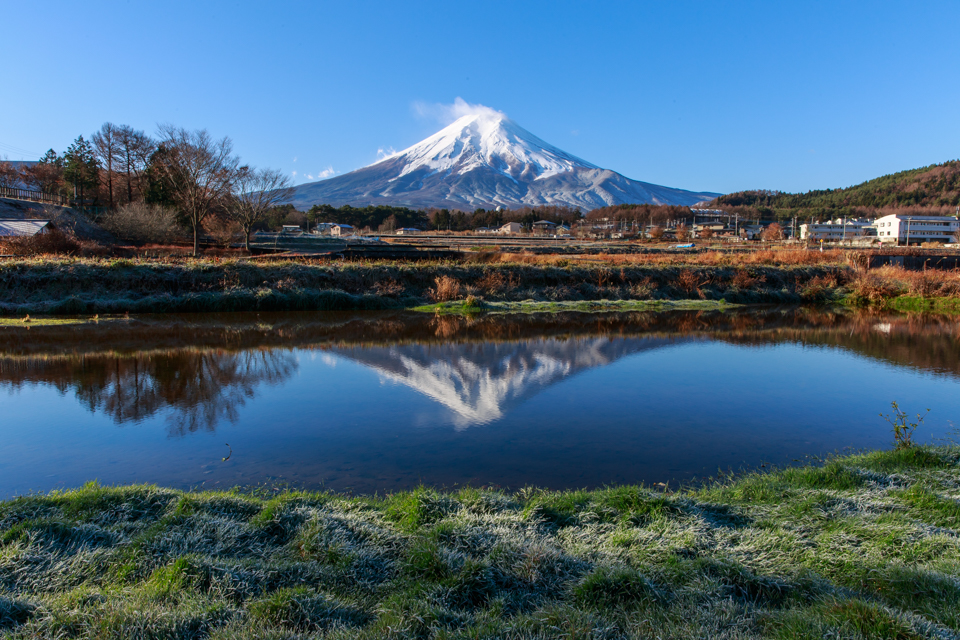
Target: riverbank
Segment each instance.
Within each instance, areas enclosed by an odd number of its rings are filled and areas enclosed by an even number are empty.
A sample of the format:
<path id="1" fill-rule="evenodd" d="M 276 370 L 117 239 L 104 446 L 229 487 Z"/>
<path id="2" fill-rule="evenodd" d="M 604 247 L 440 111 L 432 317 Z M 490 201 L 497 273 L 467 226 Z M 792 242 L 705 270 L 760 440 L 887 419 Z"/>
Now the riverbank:
<path id="1" fill-rule="evenodd" d="M 903 311 L 960 313 L 960 274 L 949 271 L 910 271 L 890 266 L 867 271 L 835 262 L 809 263 L 711 263 L 705 253 L 706 264 L 614 262 L 583 263 L 465 262 L 360 262 L 301 260 L 254 261 L 244 260 L 138 260 L 81 258 L 7 260 L 0 262 L 0 317 L 110 315 L 133 313 L 411 309 L 446 312 L 586 310 L 605 311 L 657 309 L 669 303 L 686 308 L 722 308 L 726 305 L 761 304 L 835 303 Z"/>
<path id="2" fill-rule="evenodd" d="M 613 309 L 622 302 L 696 300 L 729 304 L 821 302 L 836 300 L 838 283 L 844 280 L 844 268 L 833 265 L 753 265 L 749 266 L 579 265 L 556 266 L 503 263 L 490 264 L 456 263 L 328 263 L 285 261 L 258 263 L 243 261 L 216 262 L 207 260 L 174 262 L 84 259 L 38 259 L 0 262 L 0 315 L 8 316 L 196 312 L 385 309 L 412 308 L 435 303 L 473 299 L 489 303 L 590 303 L 593 308 L 607 304 Z"/>
<path id="3" fill-rule="evenodd" d="M 304 637 L 369 638 L 539 637 L 948 638 L 960 633 L 960 450 L 953 446 L 837 457 L 823 464 L 710 482 L 700 488 L 676 491 L 629 487 L 559 493 L 529 489 L 513 493 L 476 489 L 442 492 L 425 489 L 378 498 L 276 491 L 268 486 L 255 493 L 183 492 L 147 486 L 109 488 L 91 485 L 75 491 L 24 497 L 0 503 L 0 628 L 11 638 L 47 637 L 278 638 Z"/>

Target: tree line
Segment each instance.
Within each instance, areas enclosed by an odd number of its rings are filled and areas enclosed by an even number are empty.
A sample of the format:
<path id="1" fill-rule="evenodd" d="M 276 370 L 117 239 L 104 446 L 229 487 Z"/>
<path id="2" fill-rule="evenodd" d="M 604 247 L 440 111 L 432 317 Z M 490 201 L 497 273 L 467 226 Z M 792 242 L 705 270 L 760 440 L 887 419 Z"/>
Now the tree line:
<path id="1" fill-rule="evenodd" d="M 816 190 L 803 193 L 790 193 L 766 190 L 743 191 L 724 195 L 714 200 L 710 206 L 738 214 L 744 219 L 787 220 L 796 217 L 802 220 L 847 217 L 874 217 L 898 211 L 934 215 L 953 213 L 960 204 L 960 161 L 957 160 L 887 175 L 848 188 Z"/>
<path id="2" fill-rule="evenodd" d="M 282 204 L 271 209 L 260 223 L 259 229 L 277 229 L 284 225 L 297 225 L 312 228 L 321 223 L 349 224 L 361 232 L 389 233 L 402 228 L 414 228 L 425 231 L 450 231 L 457 232 L 472 231 L 482 228 L 497 228 L 509 222 L 518 222 L 528 228 L 536 221 L 548 220 L 557 224 L 564 223 L 570 225 L 583 218 L 579 209 L 560 206 L 524 207 L 513 209 L 478 209 L 474 211 L 440 208 L 412 209 L 405 207 L 382 205 L 355 207 L 348 204 L 337 207 L 327 204 L 313 205 L 307 212 L 300 211 L 290 204 Z"/>
<path id="3" fill-rule="evenodd" d="M 37 162 L 15 166 L 8 162 L 0 163 L 0 184 L 7 186 L 23 185 L 30 189 L 72 197 L 81 209 L 91 204 L 107 210 L 98 221 L 111 231 L 134 240 L 159 240 L 183 228 L 192 233 L 194 255 L 199 254 L 200 233 L 221 228 L 242 233 L 248 249 L 250 235 L 273 207 L 290 197 L 292 190 L 289 178 L 277 170 L 261 169 L 242 163 L 235 154 L 229 137 L 215 139 L 205 130 L 190 130 L 172 125 L 159 125 L 156 138 L 126 125 L 117 125 L 107 122 L 87 140 L 81 134 L 62 155 L 51 149 Z"/>

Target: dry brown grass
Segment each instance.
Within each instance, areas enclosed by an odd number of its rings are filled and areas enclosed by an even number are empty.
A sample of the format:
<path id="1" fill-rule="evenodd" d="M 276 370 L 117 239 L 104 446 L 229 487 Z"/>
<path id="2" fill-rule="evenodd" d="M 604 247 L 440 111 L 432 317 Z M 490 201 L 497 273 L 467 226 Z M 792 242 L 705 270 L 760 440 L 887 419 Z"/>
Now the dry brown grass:
<path id="1" fill-rule="evenodd" d="M 374 293 L 381 296 L 394 297 L 401 295 L 405 290 L 405 286 L 401 283 L 392 278 L 387 278 L 382 280 L 378 280 L 373 286 Z"/>
<path id="2" fill-rule="evenodd" d="M 73 255 L 78 253 L 81 247 L 80 243 L 72 236 L 64 233 L 59 230 L 54 230 L 28 237 L 18 237 L 3 241 L 0 253 L 6 253 L 17 256 L 64 255 Z"/>
<path id="3" fill-rule="evenodd" d="M 880 284 L 888 290 L 895 291 L 901 295 L 905 294 L 924 297 L 951 297 L 960 295 L 960 270 L 945 271 L 941 270 L 909 271 L 901 267 L 885 266 L 869 271 L 863 279 L 868 279 Z"/>
<path id="4" fill-rule="evenodd" d="M 528 252 L 514 253 L 503 253 L 499 255 L 500 262 L 557 266 L 595 264 L 615 266 L 648 265 L 676 266 L 681 265 L 720 266 L 760 265 L 777 266 L 806 266 L 840 264 L 845 262 L 845 254 L 837 249 L 824 252 L 792 248 L 783 248 L 736 252 L 707 251 L 700 253 L 641 253 L 619 254 L 602 253 L 594 254 L 551 254 L 539 255 Z"/>
<path id="5" fill-rule="evenodd" d="M 698 291 L 701 284 L 700 279 L 696 273 L 689 269 L 685 269 L 676 277 L 676 283 L 678 287 L 689 293 L 696 291 Z"/>
<path id="6" fill-rule="evenodd" d="M 483 293 L 489 295 L 493 295 L 510 291 L 516 288 L 519 283 L 516 277 L 513 273 L 504 274 L 503 272 L 491 270 L 484 274 L 485 275 L 476 281 L 475 286 Z"/>
<path id="7" fill-rule="evenodd" d="M 749 289 L 758 283 L 761 283 L 765 281 L 765 276 L 754 276 L 745 270 L 743 269 L 738 269 L 731 281 L 732 285 L 740 289 L 745 290 Z"/>
<path id="8" fill-rule="evenodd" d="M 426 293 L 427 297 L 435 302 L 443 302 L 457 300 L 460 296 L 461 284 L 458 279 L 448 276 L 440 276 L 435 279 L 435 287 L 428 289 Z"/>

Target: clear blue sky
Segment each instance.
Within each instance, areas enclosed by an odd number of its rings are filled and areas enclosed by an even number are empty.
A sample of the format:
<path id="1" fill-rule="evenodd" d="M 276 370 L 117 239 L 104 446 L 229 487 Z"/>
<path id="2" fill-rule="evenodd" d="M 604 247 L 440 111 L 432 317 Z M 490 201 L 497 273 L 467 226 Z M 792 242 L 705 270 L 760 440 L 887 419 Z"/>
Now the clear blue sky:
<path id="1" fill-rule="evenodd" d="M 244 162 L 297 172 L 297 184 L 328 170 L 343 173 L 376 161 L 378 149 L 407 147 L 441 128 L 432 105 L 450 104 L 457 98 L 498 109 L 541 138 L 584 159 L 636 179 L 681 188 L 727 192 L 753 187 L 793 191 L 846 186 L 887 173 L 960 157 L 960 3 L 955 0 L 916 2 L 560 2 L 398 2 L 351 0 L 338 2 L 4 1 L 0 53 L 5 64 L 0 90 L 0 156 L 33 160 L 50 147 L 62 152 L 79 133 L 88 136 L 107 120 L 153 132 L 160 121 L 230 136 Z"/>

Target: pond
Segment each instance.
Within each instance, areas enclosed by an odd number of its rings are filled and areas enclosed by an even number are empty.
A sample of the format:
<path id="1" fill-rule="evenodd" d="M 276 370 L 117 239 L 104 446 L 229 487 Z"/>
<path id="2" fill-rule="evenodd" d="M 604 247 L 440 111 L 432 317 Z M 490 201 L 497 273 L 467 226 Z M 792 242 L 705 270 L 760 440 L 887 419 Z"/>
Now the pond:
<path id="1" fill-rule="evenodd" d="M 105 484 L 143 482 L 183 488 L 300 487 L 360 493 L 389 492 L 421 485 L 576 488 L 628 483 L 678 483 L 715 476 L 718 472 L 792 464 L 836 451 L 890 446 L 892 433 L 881 417 L 895 400 L 911 414 L 932 409 L 916 435 L 921 442 L 949 436 L 960 415 L 960 328 L 955 318 L 858 313 L 806 308 L 766 308 L 702 312 L 581 313 L 466 317 L 428 316 L 406 312 L 205 315 L 130 317 L 77 325 L 0 327 L 0 496 L 78 486 L 93 479 Z"/>

